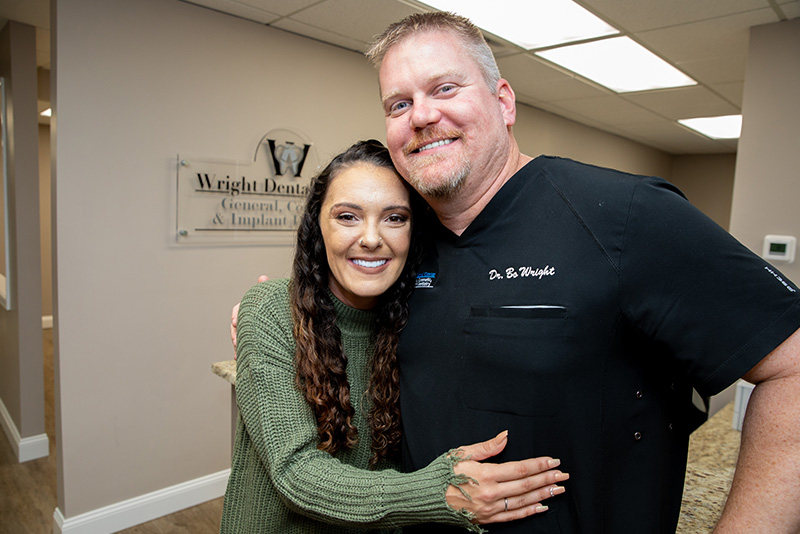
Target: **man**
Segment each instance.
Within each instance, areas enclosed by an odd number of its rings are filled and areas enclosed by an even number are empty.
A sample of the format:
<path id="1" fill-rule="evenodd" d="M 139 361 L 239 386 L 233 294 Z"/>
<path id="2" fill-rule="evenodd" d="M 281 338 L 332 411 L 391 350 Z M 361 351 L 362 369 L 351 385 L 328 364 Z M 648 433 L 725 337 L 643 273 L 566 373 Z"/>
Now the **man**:
<path id="1" fill-rule="evenodd" d="M 692 387 L 706 395 L 715 394 L 741 377 L 757 384 L 750 401 L 734 483 L 717 532 L 799 532 L 800 523 L 800 292 L 777 272 L 697 211 L 669 183 L 551 157 L 531 158 L 521 153 L 511 130 L 516 118 L 513 89 L 501 77 L 479 30 L 463 18 L 444 13 L 416 14 L 390 26 L 367 53 L 378 69 L 389 149 L 398 170 L 429 203 L 437 216 L 427 223 L 434 243 L 420 268 L 409 321 L 399 349 L 404 440 L 403 469 L 413 470 L 428 463 L 439 451 L 509 430 L 508 446 L 497 462 L 546 454 L 560 459 L 572 476 L 566 494 L 548 500 L 549 512 L 489 528 L 490 532 L 649 533 L 674 532 L 678 519 L 689 434 L 696 425 L 691 406 Z M 446 532 L 440 525 L 415 528 L 408 532 Z M 525 504 L 508 498 L 509 510 Z"/>
<path id="2" fill-rule="evenodd" d="M 480 32 L 465 19 L 443 13 L 414 15 L 388 28 L 367 54 L 378 69 L 390 153 L 399 171 L 427 200 L 438 218 L 431 223 L 434 246 L 422 266 L 399 353 L 404 439 L 404 469 L 423 467 L 441 449 L 482 439 L 501 429 L 509 429 L 509 445 L 500 461 L 544 454 L 560 458 L 572 475 L 567 493 L 549 502 L 549 513 L 490 528 L 490 532 L 674 532 L 679 512 L 690 423 L 692 386 L 705 395 L 715 394 L 742 376 L 757 385 L 750 400 L 736 477 L 718 532 L 799 532 L 800 524 L 800 291 L 697 211 L 668 183 L 550 157 L 533 159 L 521 153 L 514 138 L 515 106 L 513 89 L 501 77 Z M 415 531 L 443 532 L 442 527 L 421 528 Z"/>

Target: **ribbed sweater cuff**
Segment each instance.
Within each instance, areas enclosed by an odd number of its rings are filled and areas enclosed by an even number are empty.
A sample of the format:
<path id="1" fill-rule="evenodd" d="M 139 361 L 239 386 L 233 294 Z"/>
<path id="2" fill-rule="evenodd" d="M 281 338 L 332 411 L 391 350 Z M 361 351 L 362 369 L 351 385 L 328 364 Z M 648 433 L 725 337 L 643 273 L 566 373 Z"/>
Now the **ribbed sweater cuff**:
<path id="1" fill-rule="evenodd" d="M 404 525 L 416 523 L 440 523 L 461 526 L 473 532 L 486 532 L 470 522 L 472 515 L 465 510 L 454 510 L 446 503 L 445 494 L 449 485 L 465 483 L 464 477 L 454 473 L 453 466 L 461 460 L 457 454 L 445 453 L 424 468 L 414 473 L 414 481 L 409 483 L 407 475 L 394 475 L 386 478 L 385 504 L 389 509 L 402 510 L 393 514 L 399 524 Z"/>

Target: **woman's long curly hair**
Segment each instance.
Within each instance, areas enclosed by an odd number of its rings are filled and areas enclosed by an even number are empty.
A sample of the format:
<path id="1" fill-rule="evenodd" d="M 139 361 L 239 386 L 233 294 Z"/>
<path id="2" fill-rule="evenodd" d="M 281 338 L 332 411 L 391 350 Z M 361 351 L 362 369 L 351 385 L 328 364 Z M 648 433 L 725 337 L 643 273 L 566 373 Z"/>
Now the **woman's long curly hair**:
<path id="1" fill-rule="evenodd" d="M 328 291 L 330 271 L 320 225 L 321 209 L 330 183 L 342 171 L 357 164 L 367 164 L 395 171 L 388 151 L 378 140 L 359 141 L 332 160 L 311 182 L 304 214 L 299 225 L 290 291 L 296 347 L 295 358 L 297 384 L 315 413 L 320 441 L 318 448 L 332 454 L 344 448 L 352 448 L 358 440 L 358 432 L 352 421 L 355 413 L 351 399 L 346 369 L 347 358 L 343 351 L 340 332 L 337 326 L 333 305 Z M 408 320 L 408 302 L 413 286 L 414 268 L 421 256 L 422 247 L 417 216 L 425 204 L 415 191 L 409 187 L 413 214 L 411 246 L 406 264 L 399 278 L 379 299 L 371 373 L 366 395 L 371 407 L 368 417 L 372 437 L 370 467 L 374 468 L 383 458 L 396 458 L 399 452 L 401 429 L 399 401 L 399 374 L 396 358 L 398 337 Z"/>

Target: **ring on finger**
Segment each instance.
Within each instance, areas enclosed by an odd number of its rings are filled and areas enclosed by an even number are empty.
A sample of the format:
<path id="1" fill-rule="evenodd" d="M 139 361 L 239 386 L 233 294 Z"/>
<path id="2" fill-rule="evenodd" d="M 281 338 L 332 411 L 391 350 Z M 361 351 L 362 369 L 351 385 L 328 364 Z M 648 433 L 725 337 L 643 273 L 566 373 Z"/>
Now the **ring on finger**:
<path id="1" fill-rule="evenodd" d="M 507 512 L 508 510 L 508 498 L 504 498 L 504 511 Z"/>
<path id="2" fill-rule="evenodd" d="M 550 486 L 549 489 L 550 497 L 554 497 L 554 492 L 555 486 Z"/>

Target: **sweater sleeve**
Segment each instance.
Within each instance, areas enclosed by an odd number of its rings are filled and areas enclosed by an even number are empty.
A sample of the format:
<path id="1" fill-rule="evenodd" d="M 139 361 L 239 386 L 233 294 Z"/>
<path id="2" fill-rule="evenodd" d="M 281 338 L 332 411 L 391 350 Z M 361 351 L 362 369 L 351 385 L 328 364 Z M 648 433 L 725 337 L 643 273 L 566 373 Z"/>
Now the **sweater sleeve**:
<path id="1" fill-rule="evenodd" d="M 285 305 L 267 291 L 271 284 L 267 282 L 251 289 L 242 301 L 238 322 L 236 398 L 247 435 L 270 479 L 287 506 L 294 511 L 320 521 L 334 524 L 378 528 L 388 528 L 430 522 L 458 525 L 476 532 L 483 530 L 469 522 L 469 512 L 452 510 L 446 503 L 445 494 L 448 485 L 464 482 L 453 470 L 454 460 L 444 454 L 419 471 L 401 474 L 395 470 L 372 471 L 354 467 L 317 448 L 318 440 L 315 416 L 300 391 L 295 387 L 294 350 L 291 320 Z"/>

